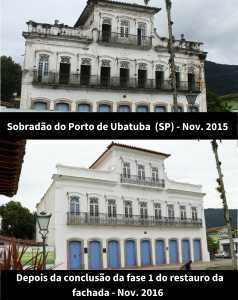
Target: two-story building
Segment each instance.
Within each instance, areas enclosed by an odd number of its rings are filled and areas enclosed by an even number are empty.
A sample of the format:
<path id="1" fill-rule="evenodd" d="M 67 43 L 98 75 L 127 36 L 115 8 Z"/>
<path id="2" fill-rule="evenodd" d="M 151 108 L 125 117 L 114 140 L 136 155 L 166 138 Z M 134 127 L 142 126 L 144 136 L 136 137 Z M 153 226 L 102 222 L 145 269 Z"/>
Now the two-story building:
<path id="1" fill-rule="evenodd" d="M 207 246 L 203 202 L 202 186 L 170 180 L 164 171 L 164 161 L 171 155 L 154 151 L 111 142 L 105 151 L 88 169 L 57 164 L 57 173 L 52 176 L 53 182 L 37 206 L 37 213 L 44 211 L 52 214 L 49 226 L 49 233 L 46 241 L 49 246 L 54 246 L 56 250 L 56 263 L 64 263 L 58 268 L 63 269 L 83 269 L 127 267 L 179 263 L 190 261 L 209 261 Z M 37 241 L 41 241 L 41 237 L 37 230 Z"/>
<path id="2" fill-rule="evenodd" d="M 173 112 L 173 102 L 170 57 L 168 50 L 168 39 L 158 35 L 154 26 L 154 15 L 159 12 L 160 8 L 144 6 L 113 1 L 99 0 L 89 0 L 81 15 L 73 27 L 61 24 L 56 20 L 54 24 L 38 23 L 34 21 L 28 21 L 28 31 L 23 33 L 26 43 L 24 68 L 22 82 L 21 109 L 31 109 L 88 112 Z M 197 99 L 193 111 L 206 112 L 206 92 L 204 70 L 204 61 L 206 54 L 203 50 L 203 43 L 186 41 L 182 35 L 181 40 L 174 40 L 177 88 L 179 112 L 186 112 L 190 110 L 185 96 L 191 91 L 197 94 Z"/>

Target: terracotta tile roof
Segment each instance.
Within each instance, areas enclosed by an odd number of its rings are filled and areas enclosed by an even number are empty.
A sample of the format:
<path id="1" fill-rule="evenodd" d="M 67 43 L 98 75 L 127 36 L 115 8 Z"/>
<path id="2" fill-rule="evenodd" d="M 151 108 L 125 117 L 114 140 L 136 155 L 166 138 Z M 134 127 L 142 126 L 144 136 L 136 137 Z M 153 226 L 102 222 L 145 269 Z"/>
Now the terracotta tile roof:
<path id="1" fill-rule="evenodd" d="M 236 98 L 238 97 L 238 93 L 234 93 L 236 94 L 233 94 L 221 96 L 219 98 L 223 100 L 227 99 L 231 99 Z"/>
<path id="2" fill-rule="evenodd" d="M 10 240 L 10 241 L 14 239 L 18 242 L 26 243 L 27 244 L 31 244 L 40 245 L 43 243 L 41 242 L 37 242 L 32 240 L 28 240 L 18 239 L 13 237 L 9 237 L 0 235 L 0 240 Z"/>
<path id="3" fill-rule="evenodd" d="M 19 180 L 21 172 L 23 160 L 25 154 L 25 150 L 26 140 L 0 140 L 0 195 L 4 195 L 10 197 L 11 197 L 17 193 Z"/>
<path id="4" fill-rule="evenodd" d="M 228 226 L 224 226 L 222 227 L 218 227 L 206 229 L 206 232 L 209 233 L 214 232 L 218 232 L 227 227 Z M 236 229 L 230 228 L 234 231 L 238 231 Z"/>
<path id="5" fill-rule="evenodd" d="M 89 169 L 93 167 L 104 155 L 108 150 L 114 146 L 117 146 L 131 149 L 141 151 L 155 154 L 159 155 L 166 156 L 166 158 L 170 156 L 171 156 L 171 154 L 167 154 L 155 151 L 142 148 L 132 146 L 123 144 L 116 143 L 112 142 L 107 148 L 107 150 L 103 152 L 101 156 L 89 167 Z"/>

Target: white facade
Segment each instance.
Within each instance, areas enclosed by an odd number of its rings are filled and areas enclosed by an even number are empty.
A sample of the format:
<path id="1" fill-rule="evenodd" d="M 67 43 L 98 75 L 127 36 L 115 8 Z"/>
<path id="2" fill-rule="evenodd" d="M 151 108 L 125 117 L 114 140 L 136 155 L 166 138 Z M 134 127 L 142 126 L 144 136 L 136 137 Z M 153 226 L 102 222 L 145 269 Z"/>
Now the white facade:
<path id="1" fill-rule="evenodd" d="M 164 170 L 164 161 L 169 155 L 161 153 L 113 143 L 108 148 L 89 169 L 57 164 L 57 173 L 52 176 L 53 183 L 37 205 L 37 213 L 44 211 L 52 213 L 47 240 L 48 246 L 55 246 L 56 252 L 56 263 L 63 263 L 58 269 L 74 269 L 74 250 L 73 245 L 78 245 L 80 254 L 80 265 L 75 269 L 84 269 L 117 267 L 181 263 L 190 259 L 194 261 L 209 261 L 209 255 L 207 249 L 203 200 L 202 185 L 196 185 L 169 180 Z M 42 240 L 37 230 L 37 241 Z M 112 254 L 112 246 L 117 247 Z M 98 252 L 98 261 L 94 261 Z"/>
<path id="2" fill-rule="evenodd" d="M 73 28 L 56 22 L 55 25 L 38 23 L 31 21 L 27 22 L 28 26 L 28 32 L 22 32 L 26 40 L 25 60 L 22 83 L 21 109 L 36 109 L 80 111 L 133 112 L 147 112 L 161 111 L 172 112 L 173 106 L 172 85 L 170 76 L 171 68 L 169 63 L 168 42 L 167 38 L 161 38 L 154 27 L 154 14 L 158 13 L 160 9 L 131 4 L 102 0 L 98 1 L 90 0 Z M 206 94 L 204 68 L 204 59 L 206 54 L 203 50 L 203 42 L 189 42 L 182 38 L 174 42 L 175 50 L 175 60 L 178 88 L 178 100 L 179 110 L 185 112 L 189 111 L 186 96 L 190 90 L 197 94 L 195 109 L 200 112 L 206 112 Z"/>

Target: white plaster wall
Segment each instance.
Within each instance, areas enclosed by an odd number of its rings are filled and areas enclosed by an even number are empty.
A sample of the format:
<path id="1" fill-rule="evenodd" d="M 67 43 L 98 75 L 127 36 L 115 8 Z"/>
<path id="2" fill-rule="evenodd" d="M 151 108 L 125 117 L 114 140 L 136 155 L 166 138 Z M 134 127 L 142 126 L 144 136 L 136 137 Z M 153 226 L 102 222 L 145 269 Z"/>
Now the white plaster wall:
<path id="1" fill-rule="evenodd" d="M 147 238 L 151 240 L 152 264 L 155 264 L 155 240 L 160 238 L 165 240 L 167 248 L 169 243 L 169 239 L 178 239 L 179 262 L 182 262 L 182 256 L 181 245 L 183 237 L 189 239 L 190 243 L 190 247 L 191 259 L 194 260 L 193 239 L 201 239 L 202 261 L 209 261 L 209 256 L 207 250 L 203 201 L 202 187 L 199 185 L 193 185 L 186 183 L 181 183 L 170 180 L 165 174 L 159 179 L 165 179 L 165 189 L 160 188 L 127 184 L 120 184 L 120 179 L 119 175 L 122 171 L 120 157 L 127 161 L 131 160 L 132 175 L 136 175 L 136 169 L 135 158 L 139 162 L 143 162 L 147 165 L 146 172 L 148 172 L 148 168 L 149 162 L 160 165 L 162 169 L 162 164 L 165 157 L 145 152 L 116 146 L 112 146 L 108 156 L 104 155 L 99 162 L 98 169 L 90 169 L 65 166 L 57 164 L 57 174 L 53 175 L 55 193 L 55 210 L 53 214 L 55 214 L 55 241 L 51 240 L 52 244 L 56 247 L 56 263 L 63 263 L 58 269 L 66 269 L 67 265 L 67 240 L 74 239 L 82 239 L 84 242 L 84 248 L 87 248 L 87 242 L 91 239 L 101 238 L 105 249 L 107 239 L 116 238 L 120 240 L 121 254 L 121 265 L 125 266 L 124 251 L 124 241 L 128 238 L 133 238 L 137 240 L 137 252 L 138 266 L 141 262 L 140 251 L 140 239 Z M 69 204 L 69 200 L 71 196 L 75 196 L 79 197 L 80 212 L 89 212 L 89 201 L 90 197 L 97 197 L 99 200 L 99 213 L 107 213 L 107 199 L 115 199 L 117 207 L 117 214 L 124 214 L 124 204 L 123 200 L 128 200 L 132 201 L 133 209 L 133 215 L 139 215 L 139 201 L 147 201 L 148 216 L 154 216 L 154 203 L 161 203 L 162 216 L 167 218 L 167 204 L 174 204 L 175 217 L 180 217 L 180 205 L 186 205 L 186 210 L 187 218 L 191 218 L 191 206 L 197 207 L 198 218 L 203 220 L 203 228 L 169 226 L 165 227 L 141 226 L 142 227 L 130 226 L 106 226 L 84 225 L 67 225 L 67 213 L 70 209 Z M 50 199 L 50 195 L 54 195 L 50 188 L 38 206 L 38 212 L 45 206 L 46 200 Z M 102 169 L 115 162 L 115 169 L 109 172 Z M 106 254 L 104 252 L 103 257 L 103 267 L 106 268 L 107 264 Z M 84 254 L 85 269 L 88 265 L 88 254 Z M 166 250 L 166 261 L 169 262 L 169 251 Z"/>

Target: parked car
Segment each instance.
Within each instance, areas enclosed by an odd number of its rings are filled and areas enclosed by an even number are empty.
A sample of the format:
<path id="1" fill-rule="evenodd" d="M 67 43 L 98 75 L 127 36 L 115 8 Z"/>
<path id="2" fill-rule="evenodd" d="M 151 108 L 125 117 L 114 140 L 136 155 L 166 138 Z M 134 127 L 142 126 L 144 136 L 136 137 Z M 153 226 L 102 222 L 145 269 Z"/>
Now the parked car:
<path id="1" fill-rule="evenodd" d="M 238 258 L 238 253 L 235 253 L 236 258 Z"/>
<path id="2" fill-rule="evenodd" d="M 215 255 L 216 258 L 230 258 L 231 256 L 230 252 L 226 251 L 221 251 L 216 254 Z"/>

